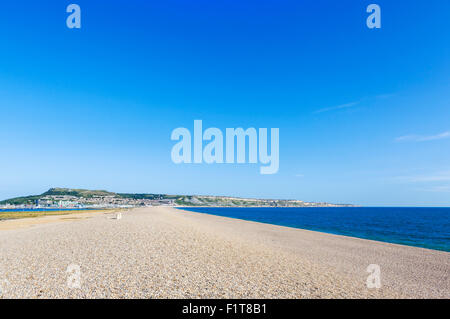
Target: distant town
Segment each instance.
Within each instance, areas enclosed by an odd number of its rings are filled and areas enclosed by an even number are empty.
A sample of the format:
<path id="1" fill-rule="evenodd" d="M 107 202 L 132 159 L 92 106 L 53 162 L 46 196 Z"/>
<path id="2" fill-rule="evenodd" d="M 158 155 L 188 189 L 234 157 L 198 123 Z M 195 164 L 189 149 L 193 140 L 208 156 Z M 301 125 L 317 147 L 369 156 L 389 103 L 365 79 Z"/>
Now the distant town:
<path id="1" fill-rule="evenodd" d="M 9 199 L 0 202 L 0 209 L 75 209 L 126 208 L 152 206 L 179 206 L 183 207 L 190 206 L 231 207 L 341 207 L 354 206 L 347 204 L 338 204 L 307 202 L 296 200 L 288 200 L 254 199 L 219 196 L 185 195 L 148 194 L 116 193 L 100 190 L 71 189 L 67 188 L 52 188 L 40 195 L 34 195 Z"/>

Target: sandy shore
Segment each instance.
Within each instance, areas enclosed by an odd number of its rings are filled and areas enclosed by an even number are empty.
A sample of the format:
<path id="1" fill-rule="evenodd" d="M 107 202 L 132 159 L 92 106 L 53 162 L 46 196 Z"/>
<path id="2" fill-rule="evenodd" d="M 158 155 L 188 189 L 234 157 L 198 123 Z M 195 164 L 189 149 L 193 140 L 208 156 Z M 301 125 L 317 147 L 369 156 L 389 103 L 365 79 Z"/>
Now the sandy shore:
<path id="1" fill-rule="evenodd" d="M 45 223 L 35 223 L 25 228 L 13 226 L 17 221 L 0 222 L 0 298 L 231 298 L 450 298 L 450 253 L 384 243 L 220 217 L 176 210 L 172 208 L 159 207 L 138 209 L 124 213 L 121 220 L 112 219 L 112 214 L 97 213 L 78 219 L 72 215 L 70 220 L 53 219 Z M 381 270 L 381 289 L 369 289 L 366 285 L 368 264 L 378 264 Z M 68 288 L 67 280 L 75 275 L 66 272 L 68 265 L 80 266 L 81 288 Z"/>
<path id="2" fill-rule="evenodd" d="M 20 228 L 26 228 L 35 225 L 65 221 L 69 221 L 89 218 L 99 213 L 105 213 L 105 211 L 83 211 L 81 212 L 55 212 L 56 214 L 54 215 L 31 217 L 16 219 L 12 219 L 0 220 L 0 230 L 12 230 Z"/>

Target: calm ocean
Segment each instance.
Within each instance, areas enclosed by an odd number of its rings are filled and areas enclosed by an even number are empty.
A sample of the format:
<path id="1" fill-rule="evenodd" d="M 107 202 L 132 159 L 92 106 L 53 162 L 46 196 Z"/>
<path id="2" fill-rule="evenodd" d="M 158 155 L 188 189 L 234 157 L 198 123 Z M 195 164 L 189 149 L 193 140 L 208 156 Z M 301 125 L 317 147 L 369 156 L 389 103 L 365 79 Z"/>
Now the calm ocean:
<path id="1" fill-rule="evenodd" d="M 373 207 L 317 208 L 197 208 L 190 207 L 182 209 L 190 211 L 259 222 L 329 233 L 400 244 L 446 251 L 450 252 L 450 208 L 377 208 Z"/>

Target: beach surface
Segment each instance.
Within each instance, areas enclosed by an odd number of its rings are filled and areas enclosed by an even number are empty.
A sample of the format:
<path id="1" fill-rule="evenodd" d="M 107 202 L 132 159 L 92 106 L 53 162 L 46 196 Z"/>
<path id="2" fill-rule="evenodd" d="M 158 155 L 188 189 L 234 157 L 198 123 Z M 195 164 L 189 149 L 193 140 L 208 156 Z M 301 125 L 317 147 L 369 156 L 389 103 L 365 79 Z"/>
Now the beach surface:
<path id="1" fill-rule="evenodd" d="M 95 213 L 76 215 L 0 222 L 0 298 L 380 298 L 450 298 L 450 253 L 297 229 L 184 211 L 168 207 L 134 209 L 123 213 L 122 219 L 115 219 L 112 213 Z M 368 266 L 374 264 L 380 267 L 381 288 L 367 288 Z"/>

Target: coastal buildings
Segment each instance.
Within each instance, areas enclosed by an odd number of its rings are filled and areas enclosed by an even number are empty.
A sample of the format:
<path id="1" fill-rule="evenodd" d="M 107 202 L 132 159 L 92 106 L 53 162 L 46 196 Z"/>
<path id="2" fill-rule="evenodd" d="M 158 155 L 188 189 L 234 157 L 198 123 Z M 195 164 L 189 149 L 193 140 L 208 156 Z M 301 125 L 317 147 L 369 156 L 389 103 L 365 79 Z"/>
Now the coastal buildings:
<path id="1" fill-rule="evenodd" d="M 223 207 L 328 207 L 351 206 L 353 205 L 308 202 L 297 200 L 266 199 L 243 198 L 222 196 L 200 195 L 178 195 L 156 194 L 117 193 L 95 190 L 74 189 L 60 188 L 53 188 L 40 195 L 20 197 L 7 200 L 0 202 L 0 208 L 60 208 L 64 209 L 81 208 L 112 208 L 135 207 L 164 206 L 177 206 L 181 207 L 198 206 Z"/>

